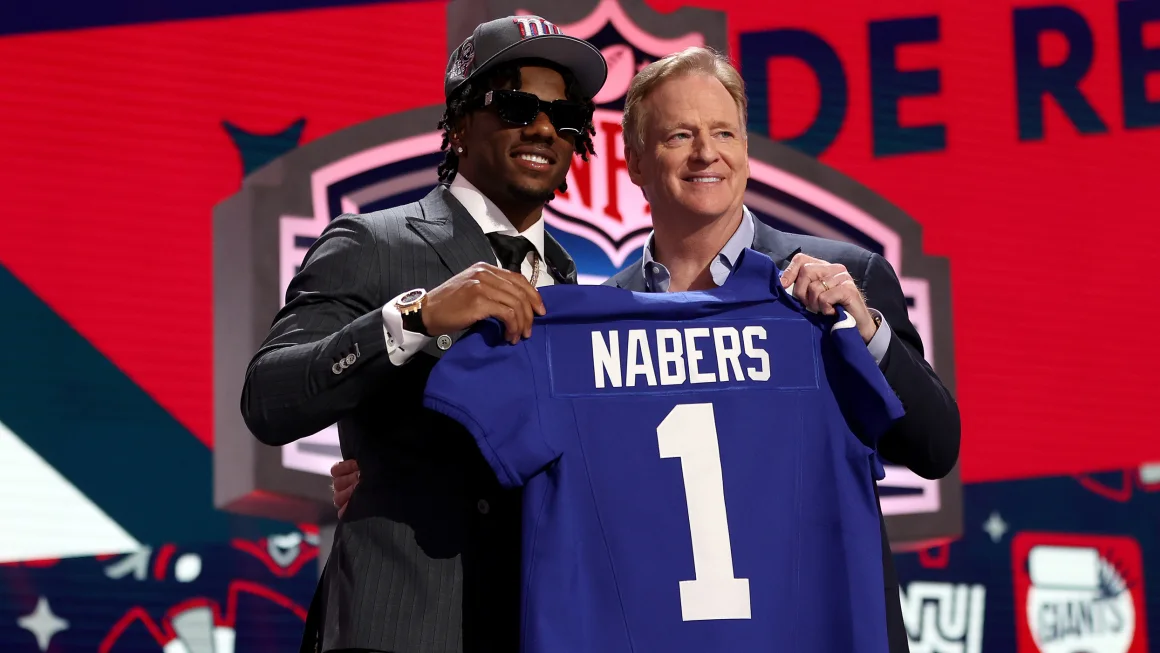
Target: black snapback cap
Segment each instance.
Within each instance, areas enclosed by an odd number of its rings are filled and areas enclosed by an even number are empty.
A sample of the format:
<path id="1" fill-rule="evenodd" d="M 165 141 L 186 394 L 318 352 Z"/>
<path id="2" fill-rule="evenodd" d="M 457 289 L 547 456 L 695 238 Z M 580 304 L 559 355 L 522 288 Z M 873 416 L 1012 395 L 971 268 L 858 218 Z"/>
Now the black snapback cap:
<path id="1" fill-rule="evenodd" d="M 466 82 L 502 63 L 518 59 L 537 58 L 555 63 L 571 71 L 578 81 L 582 93 L 590 99 L 599 92 L 607 76 L 607 63 L 599 50 L 587 41 L 564 35 L 556 25 L 538 16 L 509 16 L 480 24 L 468 38 L 452 53 L 447 66 L 445 81 L 445 97 L 449 97 Z"/>

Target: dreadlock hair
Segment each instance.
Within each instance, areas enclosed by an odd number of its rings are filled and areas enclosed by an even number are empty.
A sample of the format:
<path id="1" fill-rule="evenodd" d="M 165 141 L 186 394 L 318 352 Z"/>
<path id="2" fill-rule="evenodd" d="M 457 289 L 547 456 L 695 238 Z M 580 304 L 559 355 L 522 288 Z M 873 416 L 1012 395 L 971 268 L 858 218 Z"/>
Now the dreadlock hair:
<path id="1" fill-rule="evenodd" d="M 507 87 L 518 91 L 521 86 L 520 67 L 533 66 L 550 68 L 561 74 L 565 83 L 565 98 L 581 103 L 588 109 L 589 117 L 581 133 L 576 136 L 574 148 L 584 161 L 588 162 L 588 156 L 595 154 L 592 138 L 595 134 L 592 116 L 595 106 L 591 99 L 582 94 L 578 81 L 571 71 L 553 62 L 541 59 L 528 58 L 501 63 L 483 75 L 467 81 L 447 100 L 445 112 L 438 125 L 443 131 L 441 150 L 445 152 L 444 160 L 438 167 L 438 177 L 441 182 L 451 182 L 457 173 L 459 162 L 459 156 L 450 145 L 451 133 L 463 118 L 482 104 L 483 96 L 490 90 Z M 567 189 L 565 180 L 558 189 L 563 193 Z"/>

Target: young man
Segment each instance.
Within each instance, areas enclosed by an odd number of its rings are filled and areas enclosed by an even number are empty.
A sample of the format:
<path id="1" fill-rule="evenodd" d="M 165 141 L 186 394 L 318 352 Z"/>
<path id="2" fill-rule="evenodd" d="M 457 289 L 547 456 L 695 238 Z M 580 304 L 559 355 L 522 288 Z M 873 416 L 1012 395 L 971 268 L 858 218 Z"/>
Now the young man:
<path id="1" fill-rule="evenodd" d="M 342 215 L 331 223 L 308 253 L 266 340 L 249 365 L 240 406 L 247 424 L 259 441 L 282 446 L 337 422 L 344 457 L 358 457 L 365 475 L 335 533 L 335 541 L 307 621 L 303 651 L 349 650 L 424 653 L 515 650 L 518 625 L 518 501 L 500 489 L 462 427 L 421 408 L 422 393 L 431 367 L 462 330 L 487 316 L 501 319 L 513 341 L 529 334 L 533 316 L 544 311 L 535 286 L 576 282 L 572 259 L 543 229 L 542 208 L 564 181 L 574 151 L 585 157 L 592 152 L 592 99 L 606 80 L 606 63 L 594 45 L 562 35 L 557 27 L 537 17 L 508 17 L 484 23 L 451 56 L 446 73 L 445 162 L 438 168 L 442 184 L 419 202 L 365 215 Z"/>

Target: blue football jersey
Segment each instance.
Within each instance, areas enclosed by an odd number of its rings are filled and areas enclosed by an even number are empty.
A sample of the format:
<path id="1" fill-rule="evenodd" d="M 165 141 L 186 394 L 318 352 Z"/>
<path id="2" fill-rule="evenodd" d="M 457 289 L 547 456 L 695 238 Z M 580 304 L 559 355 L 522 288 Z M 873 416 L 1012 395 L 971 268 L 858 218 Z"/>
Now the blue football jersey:
<path id="1" fill-rule="evenodd" d="M 873 481 L 883 470 L 875 455 L 878 437 L 904 412 L 848 315 L 812 315 L 780 287 L 778 268 L 763 254 L 747 249 L 725 285 L 707 292 L 644 294 L 603 286 L 554 286 L 541 290 L 547 313 L 535 321 L 531 338 L 511 346 L 497 321 L 482 321 L 437 362 L 427 384 L 425 404 L 465 425 L 504 486 L 523 487 L 521 650 L 525 653 L 721 653 L 771 651 L 814 653 L 887 653 L 887 644 L 880 526 Z"/>

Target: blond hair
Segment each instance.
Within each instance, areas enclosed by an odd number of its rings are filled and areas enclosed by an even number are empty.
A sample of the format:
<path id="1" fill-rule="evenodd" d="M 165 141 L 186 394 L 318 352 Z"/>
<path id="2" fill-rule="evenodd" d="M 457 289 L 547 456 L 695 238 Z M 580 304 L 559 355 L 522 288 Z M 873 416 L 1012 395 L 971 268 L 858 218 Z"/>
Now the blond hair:
<path id="1" fill-rule="evenodd" d="M 713 77 L 721 83 L 732 97 L 738 109 L 742 136 L 744 136 L 747 119 L 747 101 L 743 79 L 727 57 L 710 48 L 700 47 L 689 47 L 684 50 L 671 54 L 644 67 L 632 80 L 626 96 L 623 112 L 622 129 L 625 147 L 640 151 L 644 146 L 644 109 L 640 106 L 643 100 L 665 81 L 685 76 L 700 74 Z"/>

